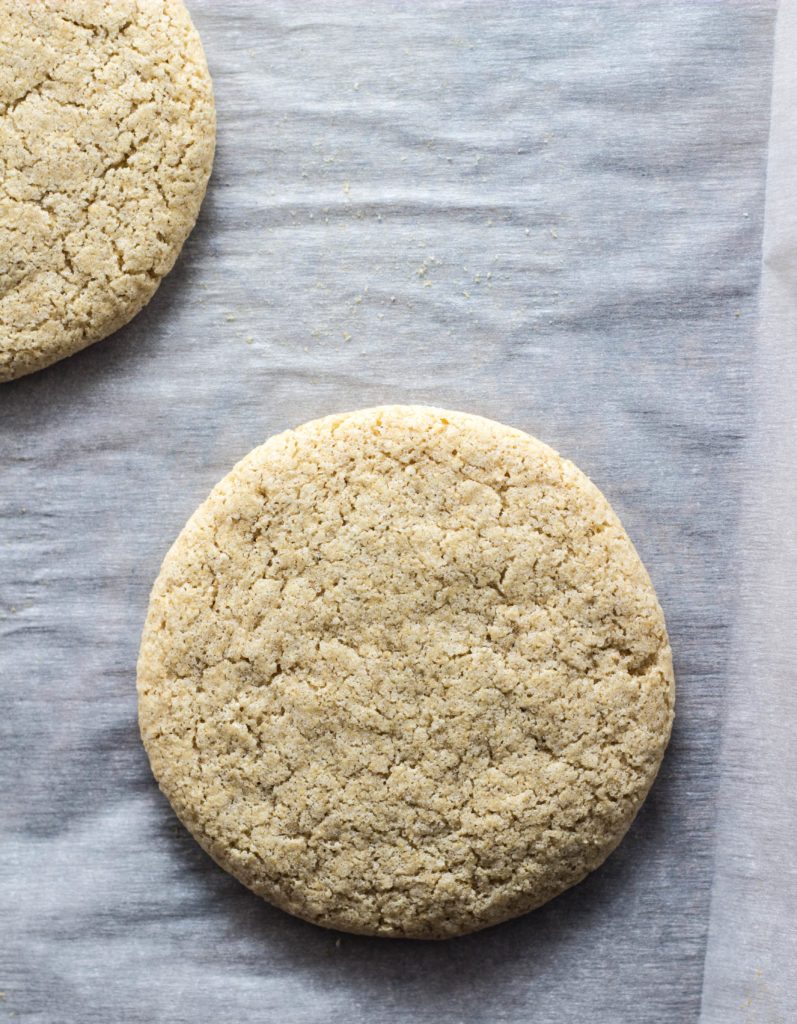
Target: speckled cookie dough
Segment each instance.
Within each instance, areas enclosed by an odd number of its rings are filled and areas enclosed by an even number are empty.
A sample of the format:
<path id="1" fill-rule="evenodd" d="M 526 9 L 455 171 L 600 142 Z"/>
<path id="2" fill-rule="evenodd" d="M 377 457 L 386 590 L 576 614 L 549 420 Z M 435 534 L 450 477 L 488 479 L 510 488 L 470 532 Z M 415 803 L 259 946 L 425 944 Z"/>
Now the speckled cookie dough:
<path id="1" fill-rule="evenodd" d="M 548 901 L 599 865 L 623 837 L 656 775 L 671 729 L 674 695 L 672 664 L 663 615 L 644 567 L 607 500 L 581 472 L 539 441 L 517 430 L 471 415 L 428 408 L 392 406 L 324 418 L 272 438 L 241 461 L 194 514 L 171 549 L 154 586 L 138 666 L 140 726 L 154 773 L 181 820 L 221 866 L 277 906 L 319 925 L 379 936 L 445 938 L 493 925 Z"/>
<path id="2" fill-rule="evenodd" d="M 200 41 L 181 0 L 0 0 L 0 371 L 0 381 L 13 379 L 45 366 L 103 338 L 130 320 L 148 302 L 173 264 L 196 219 L 211 170 L 215 133 L 212 87 Z"/>

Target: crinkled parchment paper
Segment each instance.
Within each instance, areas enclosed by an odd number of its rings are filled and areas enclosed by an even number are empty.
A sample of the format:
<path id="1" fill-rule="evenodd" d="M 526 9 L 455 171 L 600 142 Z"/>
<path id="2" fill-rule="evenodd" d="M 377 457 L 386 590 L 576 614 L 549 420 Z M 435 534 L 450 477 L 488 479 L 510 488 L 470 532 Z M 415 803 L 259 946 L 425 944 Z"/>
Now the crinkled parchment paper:
<path id="1" fill-rule="evenodd" d="M 216 168 L 197 228 L 149 308 L 111 339 L 0 391 L 0 783 L 0 1013 L 24 1022 L 431 1022 L 785 1023 L 793 1013 L 794 805 L 795 526 L 795 355 L 797 244 L 794 194 L 795 4 L 785 4 L 780 22 L 772 138 L 769 126 L 776 13 L 775 2 L 577 3 L 189 2 L 215 80 L 219 128 Z M 539 912 L 480 934 L 440 944 L 382 941 L 323 932 L 267 906 L 216 867 L 178 823 L 152 779 L 136 726 L 135 663 L 148 594 L 164 553 L 194 508 L 237 459 L 272 433 L 326 413 L 381 402 L 425 402 L 473 411 L 528 430 L 560 450 L 594 478 L 619 513 L 652 575 L 669 623 L 678 680 L 677 726 L 659 778 L 629 835 L 601 870 Z"/>

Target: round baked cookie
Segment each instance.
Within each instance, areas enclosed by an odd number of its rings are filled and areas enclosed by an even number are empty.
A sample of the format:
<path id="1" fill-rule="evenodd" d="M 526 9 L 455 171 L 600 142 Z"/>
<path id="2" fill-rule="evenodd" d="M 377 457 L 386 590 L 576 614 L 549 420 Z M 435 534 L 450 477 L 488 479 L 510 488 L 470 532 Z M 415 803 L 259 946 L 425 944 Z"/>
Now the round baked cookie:
<path id="1" fill-rule="evenodd" d="M 216 131 L 212 87 L 199 37 L 179 0 L 0 0 L 0 381 L 13 379 L 45 366 L 109 335 L 127 322 L 148 302 L 173 264 L 196 219 L 211 170 Z"/>
<path id="2" fill-rule="evenodd" d="M 138 663 L 140 726 L 154 774 L 184 824 L 218 863 L 267 900 L 313 923 L 381 937 L 443 938 L 473 931 L 531 910 L 576 883 L 604 860 L 624 835 L 656 775 L 672 726 L 674 691 L 672 663 L 663 615 L 644 567 L 607 500 L 577 468 L 530 435 L 476 416 L 424 407 L 389 406 L 320 419 L 272 438 L 240 462 L 193 515 L 166 557 L 153 591 Z"/>

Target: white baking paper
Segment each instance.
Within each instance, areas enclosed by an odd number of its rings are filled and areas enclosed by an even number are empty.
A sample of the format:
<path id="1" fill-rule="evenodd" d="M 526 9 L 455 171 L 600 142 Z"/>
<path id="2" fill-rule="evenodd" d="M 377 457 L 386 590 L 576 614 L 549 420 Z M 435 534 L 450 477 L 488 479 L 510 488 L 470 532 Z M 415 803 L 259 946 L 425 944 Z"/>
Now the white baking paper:
<path id="1" fill-rule="evenodd" d="M 701 1023 L 788 1024 L 797 1018 L 797 788 L 797 746 L 794 739 L 797 722 L 797 256 L 797 142 L 793 117 L 797 106 L 797 2 L 782 3 L 777 26 L 761 284 L 761 315 L 750 387 L 755 413 L 745 452 L 738 548 L 740 570 L 731 642 L 732 653 L 723 734 L 715 865 Z"/>
<path id="2" fill-rule="evenodd" d="M 788 136 L 775 133 L 768 174 L 775 2 L 273 2 L 188 0 L 215 80 L 219 130 L 215 170 L 196 230 L 148 309 L 113 338 L 0 390 L 0 829 L 0 1013 L 24 1022 L 371 1024 L 789 1022 L 795 979 L 787 926 L 794 909 L 793 696 L 794 634 L 794 313 L 796 237 Z M 631 831 L 605 867 L 531 916 L 444 944 L 378 940 L 326 932 L 268 907 L 213 864 L 177 821 L 151 777 L 136 725 L 135 662 L 150 587 L 169 545 L 199 502 L 241 456 L 271 434 L 323 414 L 380 402 L 426 402 L 486 415 L 534 433 L 573 460 L 595 480 L 618 511 L 650 572 L 668 618 L 678 683 L 677 722 L 661 774 Z M 781 130 L 795 108 L 789 71 L 775 96 Z M 779 67 L 795 52 L 794 14 L 780 26 Z M 765 319 L 759 320 L 766 188 L 767 204 Z"/>

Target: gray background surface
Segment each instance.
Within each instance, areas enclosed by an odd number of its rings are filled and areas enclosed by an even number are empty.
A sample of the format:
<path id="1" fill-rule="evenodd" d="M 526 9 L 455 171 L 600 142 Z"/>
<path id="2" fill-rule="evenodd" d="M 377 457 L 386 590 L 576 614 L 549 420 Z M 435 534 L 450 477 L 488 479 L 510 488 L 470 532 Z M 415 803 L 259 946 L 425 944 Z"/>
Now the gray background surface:
<path id="1" fill-rule="evenodd" d="M 219 127 L 216 166 L 197 228 L 149 308 L 113 338 L 0 391 L 0 781 L 3 797 L 0 890 L 0 1012 L 30 1022 L 420 1021 L 687 1022 L 699 1019 L 717 841 L 717 811 L 744 531 L 739 511 L 753 479 L 749 449 L 758 415 L 758 314 L 775 5 L 719 3 L 228 3 L 194 0 L 190 4 L 214 76 Z M 487 932 L 441 944 L 381 941 L 324 932 L 267 906 L 214 866 L 177 822 L 152 779 L 136 727 L 135 663 L 148 592 L 166 550 L 194 508 L 237 459 L 272 433 L 325 413 L 382 402 L 426 402 L 480 413 L 527 430 L 559 449 L 590 475 L 614 504 L 651 574 L 667 616 L 679 685 L 676 728 L 661 774 L 630 835 L 602 869 L 544 909 Z M 740 1008 L 739 1021 L 788 1021 Z"/>

